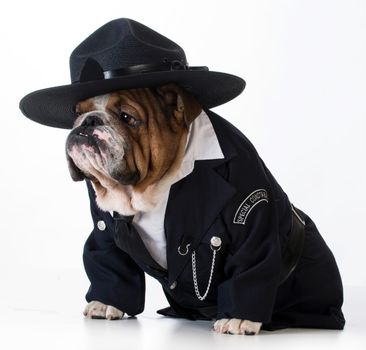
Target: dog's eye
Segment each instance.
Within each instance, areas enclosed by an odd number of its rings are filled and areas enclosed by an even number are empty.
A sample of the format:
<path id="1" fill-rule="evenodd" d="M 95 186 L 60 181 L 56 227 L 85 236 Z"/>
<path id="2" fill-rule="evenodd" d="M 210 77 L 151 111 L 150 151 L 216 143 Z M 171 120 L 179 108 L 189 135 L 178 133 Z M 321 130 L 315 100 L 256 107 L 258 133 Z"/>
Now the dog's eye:
<path id="1" fill-rule="evenodd" d="M 134 127 L 138 125 L 138 120 L 129 114 L 125 112 L 121 112 L 120 115 L 121 120 L 127 124 L 132 127 Z"/>
<path id="2" fill-rule="evenodd" d="M 77 106 L 73 106 L 72 109 L 73 113 L 78 117 L 82 114 L 78 109 Z"/>

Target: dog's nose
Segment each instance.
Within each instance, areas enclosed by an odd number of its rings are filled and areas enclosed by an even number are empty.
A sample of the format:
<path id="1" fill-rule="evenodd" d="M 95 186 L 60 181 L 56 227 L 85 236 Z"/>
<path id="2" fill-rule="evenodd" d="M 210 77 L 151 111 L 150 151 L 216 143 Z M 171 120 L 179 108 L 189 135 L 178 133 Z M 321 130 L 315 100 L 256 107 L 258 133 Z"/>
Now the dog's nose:
<path id="1" fill-rule="evenodd" d="M 104 124 L 101 118 L 96 115 L 91 114 L 86 117 L 82 123 L 81 126 L 88 127 L 95 127 Z"/>

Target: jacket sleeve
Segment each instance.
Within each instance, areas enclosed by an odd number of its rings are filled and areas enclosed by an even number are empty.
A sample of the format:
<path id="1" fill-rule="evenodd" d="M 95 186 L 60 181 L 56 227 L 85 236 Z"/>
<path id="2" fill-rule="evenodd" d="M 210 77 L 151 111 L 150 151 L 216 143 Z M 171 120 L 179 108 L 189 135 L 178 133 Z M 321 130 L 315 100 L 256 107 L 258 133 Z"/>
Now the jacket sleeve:
<path id="1" fill-rule="evenodd" d="M 272 315 L 279 279 L 281 268 L 281 251 L 279 239 L 269 203 L 263 202 L 256 206 L 247 221 L 240 234 L 233 237 L 235 249 L 228 258 L 225 265 L 225 274 L 228 278 L 219 286 L 218 293 L 218 318 L 234 318 L 245 319 L 264 323 L 270 321 Z M 228 225 L 236 225 L 232 223 Z"/>
<path id="2" fill-rule="evenodd" d="M 236 184 L 237 193 L 223 212 L 223 217 L 227 231 L 231 239 L 231 250 L 224 265 L 225 281 L 218 286 L 218 313 L 217 318 L 236 318 L 265 323 L 271 320 L 282 268 L 281 245 L 279 231 L 279 222 L 277 210 L 279 201 L 283 201 L 273 188 L 270 178 L 263 175 L 265 171 L 257 165 L 253 167 L 250 181 L 243 181 L 239 179 L 229 179 Z M 267 201 L 263 200 L 251 206 L 250 202 L 244 200 L 257 189 L 261 189 L 261 193 L 268 193 Z M 245 223 L 235 219 L 241 207 L 245 213 Z M 239 172 L 230 172 L 235 174 Z"/>
<path id="3" fill-rule="evenodd" d="M 84 265 L 86 272 L 91 284 L 86 296 L 87 301 L 97 300 L 107 305 L 111 305 L 130 315 L 135 315 L 140 313 L 144 310 L 145 290 L 145 280 L 144 273 L 140 267 L 125 253 L 116 246 L 114 242 L 111 226 L 106 217 L 106 213 L 102 212 L 97 206 L 95 200 L 95 194 L 90 182 L 88 185 L 91 207 L 91 212 L 94 223 L 94 228 L 87 240 L 84 247 L 83 257 Z M 106 222 L 106 229 L 102 231 L 98 229 L 97 223 L 100 219 Z"/>

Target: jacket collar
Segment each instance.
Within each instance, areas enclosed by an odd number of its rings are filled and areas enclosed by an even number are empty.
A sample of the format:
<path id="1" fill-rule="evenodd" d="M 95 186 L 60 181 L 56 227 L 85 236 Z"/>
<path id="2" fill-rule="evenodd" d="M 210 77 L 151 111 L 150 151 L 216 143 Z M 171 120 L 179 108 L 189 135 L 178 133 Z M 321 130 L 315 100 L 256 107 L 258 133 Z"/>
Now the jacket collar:
<path id="1" fill-rule="evenodd" d="M 235 194 L 236 189 L 225 180 L 218 172 L 219 168 L 226 163 L 236 155 L 236 151 L 229 138 L 224 135 L 222 129 L 222 125 L 225 121 L 210 111 L 206 111 L 209 117 L 213 126 L 222 150 L 224 157 L 220 159 L 200 160 L 196 160 L 193 172 L 171 186 L 165 218 L 165 231 L 167 235 L 167 257 L 169 276 L 169 284 L 173 283 L 191 258 L 191 254 L 228 201 Z M 179 254 L 178 249 L 180 246 L 180 252 L 185 254 L 187 244 L 190 244 L 187 254 L 183 255 Z"/>

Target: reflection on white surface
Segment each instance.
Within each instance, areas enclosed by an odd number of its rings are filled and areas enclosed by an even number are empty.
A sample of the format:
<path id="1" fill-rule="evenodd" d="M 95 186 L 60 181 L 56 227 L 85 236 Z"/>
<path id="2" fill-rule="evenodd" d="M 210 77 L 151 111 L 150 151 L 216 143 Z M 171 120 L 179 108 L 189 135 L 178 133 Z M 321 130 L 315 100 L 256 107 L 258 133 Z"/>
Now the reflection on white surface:
<path id="1" fill-rule="evenodd" d="M 4 272 L 2 277 L 0 306 L 2 311 L 0 317 L 0 329 L 2 349 L 102 349 L 106 348 L 123 349 L 159 349 L 190 350 L 194 348 L 227 349 L 301 349 L 345 349 L 360 350 L 366 348 L 366 336 L 364 332 L 366 322 L 365 309 L 366 304 L 365 297 L 366 287 L 346 287 L 346 299 L 344 310 L 347 321 L 346 329 L 342 331 L 305 329 L 289 329 L 273 332 L 261 332 L 259 336 L 237 336 L 216 334 L 211 330 L 212 322 L 206 321 L 194 321 L 167 318 L 156 314 L 156 310 L 167 305 L 159 286 L 155 281 L 148 278 L 146 306 L 144 313 L 135 318 L 126 318 L 118 321 L 96 320 L 85 319 L 82 314 L 85 302 L 83 297 L 88 285 L 83 270 L 46 271 L 22 271 Z"/>

